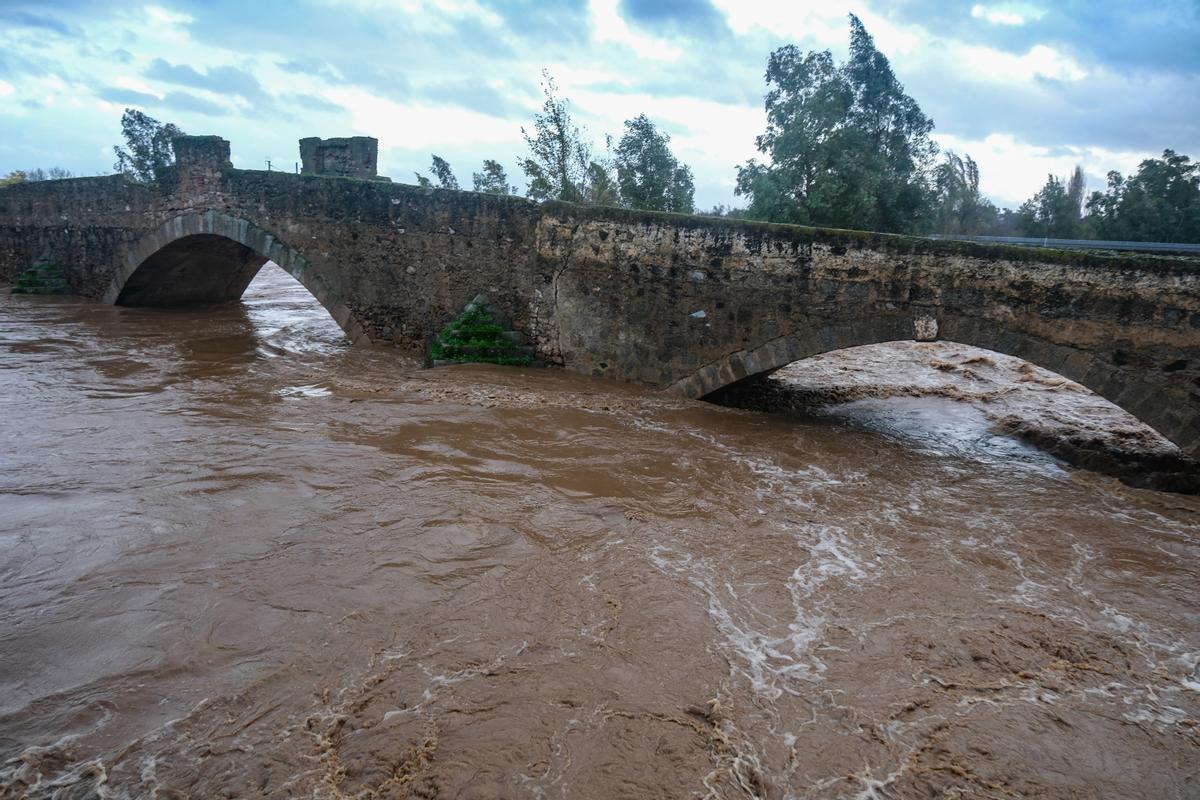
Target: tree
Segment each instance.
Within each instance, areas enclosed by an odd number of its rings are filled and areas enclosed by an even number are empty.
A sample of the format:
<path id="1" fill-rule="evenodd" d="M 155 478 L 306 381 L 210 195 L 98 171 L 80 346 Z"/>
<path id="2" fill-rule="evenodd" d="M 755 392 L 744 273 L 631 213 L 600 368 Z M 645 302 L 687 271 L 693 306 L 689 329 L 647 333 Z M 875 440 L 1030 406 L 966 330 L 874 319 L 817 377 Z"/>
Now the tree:
<path id="1" fill-rule="evenodd" d="M 1076 166 L 1069 178 L 1061 179 L 1049 174 L 1046 184 L 1031 198 L 1021 205 L 1017 212 L 1019 230 L 1023 236 L 1071 239 L 1080 237 L 1083 233 L 1082 212 L 1085 182 L 1081 167 Z"/>
<path id="2" fill-rule="evenodd" d="M 925 227 L 928 207 L 928 173 L 938 150 L 930 138 L 933 125 L 913 98 L 909 97 L 858 18 L 850 14 L 851 39 L 849 59 L 841 66 L 835 65 L 830 51 L 804 52 L 792 45 L 777 49 L 768 57 L 766 106 L 768 129 L 755 140 L 759 151 L 771 159 L 768 165 L 752 160 L 738 168 L 737 193 L 751 198 L 747 216 L 773 221 L 909 232 Z"/>
<path id="3" fill-rule="evenodd" d="M 555 199 L 576 202 L 584 201 L 589 182 L 593 177 L 591 147 L 584 141 L 583 133 L 571 118 L 569 101 L 557 96 L 557 87 L 548 71 L 543 71 L 542 87 L 545 98 L 541 113 L 535 114 L 532 133 L 522 126 L 521 131 L 530 154 L 521 161 L 521 168 L 530 181 L 526 196 L 536 200 Z"/>
<path id="4" fill-rule="evenodd" d="M 483 163 L 483 171 L 479 173 L 473 173 L 473 191 L 501 195 L 508 195 L 515 194 L 517 188 L 509 184 L 506 172 L 501 164 L 494 160 L 486 159 Z"/>
<path id="5" fill-rule="evenodd" d="M 746 215 L 745 208 L 728 207 L 723 204 L 717 204 L 708 210 L 696 212 L 703 216 L 718 217 L 733 219 L 744 219 Z"/>
<path id="6" fill-rule="evenodd" d="M 646 115 L 642 114 L 625 122 L 625 132 L 616 148 L 615 166 L 620 195 L 623 203 L 629 207 L 650 210 L 692 213 L 694 209 L 694 184 L 690 168 L 680 164 L 669 148 L 670 135 L 659 132 Z"/>
<path id="7" fill-rule="evenodd" d="M 460 186 L 447 161 L 436 154 L 432 154 L 431 163 L 431 171 L 438 182 L 437 187 L 445 189 L 459 190 Z M 434 185 L 430 179 L 419 173 L 415 173 L 418 185 L 424 187 L 430 187 Z"/>
<path id="8" fill-rule="evenodd" d="M 185 134 L 172 123 L 164 124 L 138 110 L 127 108 L 121 118 L 122 133 L 127 147 L 114 146 L 114 151 L 117 158 L 114 169 L 140 182 L 149 183 L 155 182 L 163 170 L 174 162 L 172 139 Z"/>
<path id="9" fill-rule="evenodd" d="M 27 175 L 25 171 L 19 170 L 13 170 L 6 175 L 0 178 L 0 186 L 5 186 L 25 182 L 27 179 Z"/>
<path id="10" fill-rule="evenodd" d="M 64 168 L 55 166 L 47 169 L 37 168 L 29 170 L 25 174 L 25 180 L 32 181 L 57 180 L 66 179 L 74 177 L 72 172 Z"/>
<path id="11" fill-rule="evenodd" d="M 1191 162 L 1190 158 L 1167 148 L 1160 159 L 1146 159 L 1141 162 L 1136 174 L 1126 179 L 1117 172 L 1109 172 L 1107 192 L 1094 192 L 1088 202 L 1089 221 L 1102 238 L 1121 240 L 1150 241 L 1200 242 L 1200 164 Z"/>
<path id="12" fill-rule="evenodd" d="M 592 205 L 613 206 L 619 206 L 622 202 L 619 186 L 610 159 L 591 161 L 585 174 L 586 179 L 582 189 L 581 202 Z"/>
<path id="13" fill-rule="evenodd" d="M 458 190 L 460 186 L 447 161 L 436 154 L 432 155 L 431 170 L 438 181 L 441 188 L 448 189 Z"/>
<path id="14" fill-rule="evenodd" d="M 956 235 L 978 235 L 994 228 L 997 224 L 999 212 L 991 202 L 981 196 L 979 189 L 979 167 L 970 156 L 960 157 L 952 151 L 947 151 L 943 160 L 933 171 L 933 203 L 932 214 L 933 230 L 938 233 Z"/>

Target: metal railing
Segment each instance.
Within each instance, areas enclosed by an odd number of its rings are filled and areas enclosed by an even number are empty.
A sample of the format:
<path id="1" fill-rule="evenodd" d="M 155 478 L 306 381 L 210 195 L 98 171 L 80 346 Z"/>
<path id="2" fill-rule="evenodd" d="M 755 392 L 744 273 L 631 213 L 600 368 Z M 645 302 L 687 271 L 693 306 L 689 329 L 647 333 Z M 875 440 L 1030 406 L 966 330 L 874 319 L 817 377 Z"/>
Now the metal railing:
<path id="1" fill-rule="evenodd" d="M 1192 243 L 1139 242 L 1125 241 L 1088 240 L 995 236 L 963 236 L 934 234 L 926 238 L 937 240 L 947 240 L 986 243 L 993 243 L 1065 249 L 1114 250 L 1200 254 L 1200 244 Z"/>

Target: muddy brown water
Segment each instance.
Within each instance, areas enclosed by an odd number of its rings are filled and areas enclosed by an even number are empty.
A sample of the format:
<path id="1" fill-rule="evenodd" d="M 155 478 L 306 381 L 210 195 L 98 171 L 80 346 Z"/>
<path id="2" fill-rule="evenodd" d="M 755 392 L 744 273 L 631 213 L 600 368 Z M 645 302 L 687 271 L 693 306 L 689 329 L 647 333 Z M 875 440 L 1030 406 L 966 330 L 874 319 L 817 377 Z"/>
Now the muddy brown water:
<path id="1" fill-rule="evenodd" d="M 0 798 L 236 797 L 1197 798 L 1200 788 L 1200 499 L 1131 488 L 993 432 L 981 409 L 939 397 L 870 398 L 806 419 L 725 408 L 549 370 L 465 366 L 425 372 L 388 349 L 347 347 L 333 323 L 283 272 L 265 269 L 241 305 L 206 312 L 121 309 L 64 298 L 0 298 Z"/>

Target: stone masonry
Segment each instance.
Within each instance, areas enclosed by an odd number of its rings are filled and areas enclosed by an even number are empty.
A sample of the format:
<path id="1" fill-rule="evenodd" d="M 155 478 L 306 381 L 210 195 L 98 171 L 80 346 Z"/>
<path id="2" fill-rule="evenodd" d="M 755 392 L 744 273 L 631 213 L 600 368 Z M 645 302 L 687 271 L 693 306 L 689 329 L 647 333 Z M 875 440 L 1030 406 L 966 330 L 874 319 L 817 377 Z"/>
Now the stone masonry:
<path id="1" fill-rule="evenodd" d="M 377 168 L 378 140 L 372 137 L 356 137 L 323 139 L 311 137 L 300 140 L 301 170 L 303 174 L 349 177 L 368 179 L 378 179 Z"/>
<path id="2" fill-rule="evenodd" d="M 19 184 L 0 189 L 0 282 L 9 283 L 38 261 L 57 264 L 73 292 L 108 303 L 171 305 L 235 301 L 266 259 L 279 263 L 311 291 L 352 340 L 394 345 L 419 355 L 475 294 L 484 293 L 544 361 L 588 374 L 642 383 L 697 397 L 808 356 L 845 347 L 911 338 L 952 340 L 1024 358 L 1087 386 L 1150 424 L 1193 456 L 1200 455 L 1200 265 L 1193 261 L 1138 255 L 1115 256 L 964 243 L 552 203 L 319 174 L 294 174 L 231 169 L 228 143 L 216 137 L 183 137 L 176 142 L 177 164 L 156 186 L 134 184 L 119 176 Z"/>

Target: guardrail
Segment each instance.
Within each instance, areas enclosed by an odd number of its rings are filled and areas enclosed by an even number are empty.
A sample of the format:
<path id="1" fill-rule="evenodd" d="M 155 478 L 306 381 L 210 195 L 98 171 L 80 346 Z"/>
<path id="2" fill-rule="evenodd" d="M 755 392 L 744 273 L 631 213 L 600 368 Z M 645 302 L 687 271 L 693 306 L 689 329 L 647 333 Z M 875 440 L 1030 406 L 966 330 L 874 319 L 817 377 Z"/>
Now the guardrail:
<path id="1" fill-rule="evenodd" d="M 926 237 L 935 240 L 945 240 L 988 243 L 995 243 L 1065 249 L 1116 250 L 1200 254 L 1200 244 L 1192 243 L 1139 242 L 1121 241 L 1091 240 L 990 236 L 970 236 L 936 235 Z"/>

